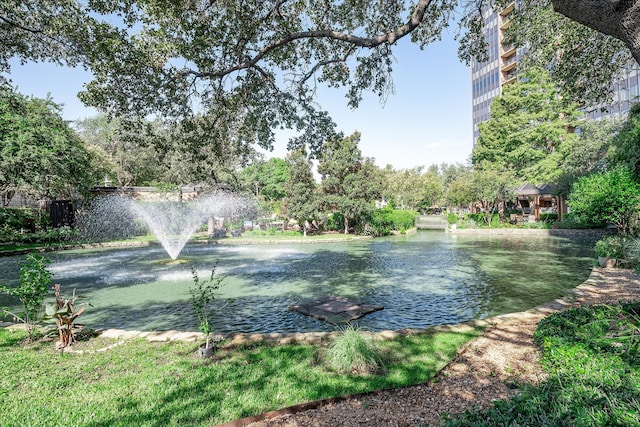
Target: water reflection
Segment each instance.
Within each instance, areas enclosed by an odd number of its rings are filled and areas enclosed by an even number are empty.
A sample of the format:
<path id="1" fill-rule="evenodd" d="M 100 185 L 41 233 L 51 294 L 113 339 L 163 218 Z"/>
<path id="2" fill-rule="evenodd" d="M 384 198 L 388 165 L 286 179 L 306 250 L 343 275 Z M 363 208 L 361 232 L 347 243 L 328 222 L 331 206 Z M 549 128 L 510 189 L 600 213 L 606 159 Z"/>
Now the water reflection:
<path id="1" fill-rule="evenodd" d="M 326 295 L 356 296 L 386 308 L 360 319 L 359 324 L 372 330 L 414 328 L 451 323 L 527 309 L 561 296 L 587 278 L 593 263 L 592 246 L 561 238 L 535 238 L 524 239 L 450 236 L 441 232 L 421 232 L 411 236 L 332 244 L 217 246 L 187 246 L 180 256 L 190 262 L 176 265 L 163 262 L 167 256 L 161 248 L 146 248 L 49 253 L 54 280 L 70 292 L 74 287 L 94 305 L 81 320 L 93 327 L 113 327 L 148 330 L 194 330 L 196 323 L 192 316 L 188 290 L 191 283 L 191 265 L 197 266 L 200 277 L 208 277 L 213 266 L 218 262 L 218 272 L 227 276 L 218 298 L 230 301 L 214 320 L 214 331 L 221 333 L 246 332 L 285 332 L 319 330 L 333 330 L 335 326 L 288 311 L 288 306 Z M 0 272 L 17 284 L 19 256 L 0 259 Z"/>

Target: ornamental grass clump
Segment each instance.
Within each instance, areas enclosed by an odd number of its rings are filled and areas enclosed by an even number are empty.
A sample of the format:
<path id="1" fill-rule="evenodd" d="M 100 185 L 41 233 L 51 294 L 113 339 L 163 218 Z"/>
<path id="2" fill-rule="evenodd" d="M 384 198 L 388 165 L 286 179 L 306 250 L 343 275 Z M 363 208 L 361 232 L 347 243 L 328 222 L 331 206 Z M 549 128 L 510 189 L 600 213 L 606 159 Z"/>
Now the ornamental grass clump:
<path id="1" fill-rule="evenodd" d="M 378 347 L 371 336 L 352 324 L 348 324 L 345 328 L 341 329 L 340 333 L 330 344 L 326 352 L 326 361 L 329 367 L 341 373 L 362 374 L 372 374 L 384 369 L 385 364 L 384 359 Z"/>

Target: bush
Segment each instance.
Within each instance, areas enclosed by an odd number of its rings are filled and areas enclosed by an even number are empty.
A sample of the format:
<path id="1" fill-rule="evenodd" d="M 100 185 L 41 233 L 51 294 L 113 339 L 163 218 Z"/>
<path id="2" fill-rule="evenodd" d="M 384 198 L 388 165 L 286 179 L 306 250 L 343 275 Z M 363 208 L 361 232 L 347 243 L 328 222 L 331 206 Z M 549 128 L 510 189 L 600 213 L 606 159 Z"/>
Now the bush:
<path id="1" fill-rule="evenodd" d="M 328 215 L 325 226 L 328 231 L 344 231 L 344 215 L 339 212 L 335 212 Z"/>
<path id="2" fill-rule="evenodd" d="M 388 208 L 384 208 L 374 211 L 369 217 L 368 222 L 373 230 L 375 235 L 379 236 L 388 235 L 393 230 L 402 232 L 414 227 L 417 213 L 413 211 L 400 210 L 396 210 Z"/>
<path id="3" fill-rule="evenodd" d="M 448 214 L 447 219 L 448 223 L 451 224 L 456 224 L 459 220 L 459 216 L 452 212 Z"/>
<path id="4" fill-rule="evenodd" d="M 0 217 L 1 231 L 8 232 L 21 232 L 25 231 L 34 232 L 43 230 L 51 223 L 47 212 L 37 208 L 0 208 Z"/>
<path id="5" fill-rule="evenodd" d="M 610 236 L 606 236 L 596 242 L 595 247 L 595 251 L 597 256 L 602 257 L 607 257 L 619 259 L 622 259 L 624 256 L 625 239 L 621 236 L 615 235 Z"/>
<path id="6" fill-rule="evenodd" d="M 540 214 L 540 221 L 543 222 L 548 222 L 546 223 L 554 222 L 558 220 L 558 214 L 554 213 L 543 213 L 545 214 Z"/>
<path id="7" fill-rule="evenodd" d="M 484 213 L 478 213 L 476 214 L 468 214 L 468 218 L 474 221 L 477 225 L 482 226 L 487 226 L 487 215 Z M 491 215 L 490 227 L 500 227 L 500 219 L 499 214 L 495 213 Z"/>
<path id="8" fill-rule="evenodd" d="M 561 220 L 556 221 L 554 225 L 558 228 L 563 229 L 584 229 L 597 228 L 601 228 L 604 226 L 601 224 L 596 224 L 592 222 L 587 222 L 581 219 L 576 217 L 573 214 L 569 213 L 568 214 L 564 214 Z"/>
<path id="9" fill-rule="evenodd" d="M 369 374 L 374 373 L 384 367 L 384 361 L 377 346 L 370 335 L 366 335 L 362 330 L 355 326 L 349 324 L 341 330 L 339 335 L 329 346 L 326 352 L 326 360 L 328 365 L 333 369 L 341 373 L 364 374 Z"/>
<path id="10" fill-rule="evenodd" d="M 598 223 L 610 223 L 616 225 L 622 234 L 626 234 L 633 218 L 638 211 L 638 199 L 640 195 L 640 186 L 631 172 L 621 167 L 607 172 L 597 173 L 579 178 L 573 185 L 568 201 L 572 213 L 585 222 L 590 221 Z"/>

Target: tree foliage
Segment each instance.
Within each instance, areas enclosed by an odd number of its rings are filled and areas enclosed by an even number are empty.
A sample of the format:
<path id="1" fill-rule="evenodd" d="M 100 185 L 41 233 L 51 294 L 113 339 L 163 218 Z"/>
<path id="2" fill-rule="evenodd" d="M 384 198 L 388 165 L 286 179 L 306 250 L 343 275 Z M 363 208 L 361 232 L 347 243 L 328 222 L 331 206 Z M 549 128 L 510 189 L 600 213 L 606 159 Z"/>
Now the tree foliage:
<path id="1" fill-rule="evenodd" d="M 507 31 L 507 37 L 511 38 L 516 46 L 526 48 L 527 54 L 520 57 L 518 65 L 519 69 L 544 68 L 548 70 L 552 80 L 558 84 L 563 94 L 578 103 L 594 108 L 600 104 L 612 101 L 612 82 L 626 72 L 632 60 L 630 52 L 622 41 L 593 30 L 554 11 L 552 1 L 526 0 L 518 2 L 518 6 L 510 17 L 512 24 Z"/>
<path id="2" fill-rule="evenodd" d="M 137 129 L 123 126 L 122 122 L 117 119 L 110 120 L 106 115 L 100 115 L 93 117 L 75 121 L 75 127 L 80 137 L 89 145 L 95 147 L 103 153 L 109 165 L 108 175 L 118 186 L 146 185 L 155 181 L 160 181 L 163 169 L 160 158 L 160 154 L 153 144 L 149 134 L 145 128 Z"/>
<path id="3" fill-rule="evenodd" d="M 610 160 L 612 164 L 628 168 L 636 177 L 640 177 L 640 104 L 636 104 L 631 110 L 625 122 L 617 135 L 611 140 L 611 149 L 609 155 Z"/>
<path id="4" fill-rule="evenodd" d="M 344 217 L 344 232 L 348 235 L 350 222 L 352 225 L 360 218 L 367 216 L 374 209 L 374 201 L 380 197 L 380 185 L 381 177 L 372 159 L 363 157 L 357 145 L 361 135 L 357 132 L 347 137 L 330 141 L 324 144 L 317 169 L 321 177 L 321 184 L 322 194 L 321 204 L 327 210 L 340 212 Z"/>
<path id="5" fill-rule="evenodd" d="M 299 149 L 289 153 L 286 160 L 290 176 L 284 185 L 286 213 L 289 218 L 295 219 L 302 229 L 305 236 L 307 235 L 307 222 L 316 216 L 318 209 L 318 203 L 316 195 L 316 186 L 312 171 L 312 165 L 305 150 Z"/>
<path id="6" fill-rule="evenodd" d="M 559 166 L 562 161 L 562 146 L 573 142 L 578 136 L 571 130 L 575 128 L 578 111 L 574 104 L 567 103 L 558 91 L 546 72 L 539 69 L 533 69 L 525 73 L 522 80 L 505 87 L 501 96 L 495 98 L 491 104 L 491 115 L 489 120 L 479 124 L 480 133 L 477 145 L 472 154 L 473 166 L 490 165 L 492 169 L 501 169 L 513 171 L 520 180 L 539 184 L 556 181 L 560 173 Z"/>
<path id="7" fill-rule="evenodd" d="M 347 104 L 356 108 L 367 90 L 384 98 L 392 92 L 393 51 L 401 38 L 408 37 L 421 48 L 441 37 L 442 31 L 452 23 L 459 0 L 433 0 L 365 2 L 351 0 L 339 2 L 269 1 L 254 2 L 189 0 L 90 0 L 85 4 L 70 0 L 24 0 L 0 4 L 0 71 L 9 71 L 9 60 L 54 62 L 70 65 L 82 65 L 92 70 L 93 78 L 81 95 L 83 101 L 121 119 L 153 116 L 167 120 L 186 135 L 208 138 L 198 144 L 187 144 L 184 149 L 197 152 L 197 164 L 203 166 L 201 146 L 215 147 L 214 153 L 230 150 L 236 155 L 252 144 L 270 148 L 275 140 L 275 130 L 285 128 L 297 131 L 289 142 L 291 148 L 305 146 L 317 155 L 322 141 L 339 138 L 329 114 L 316 103 L 315 93 L 319 86 L 344 87 Z M 521 21 L 538 33 L 526 35 L 527 43 L 546 40 L 549 33 L 555 36 L 549 51 L 570 65 L 556 76 L 566 77 L 567 87 L 588 88 L 585 78 L 596 76 L 598 82 L 609 80 L 603 73 L 623 59 L 614 50 L 622 46 L 573 26 L 567 30 L 545 27 L 551 5 L 566 17 L 621 41 L 637 60 L 640 56 L 638 33 L 638 0 L 623 2 L 613 1 L 525 0 L 522 10 L 540 12 L 538 18 Z M 481 57 L 482 36 L 481 8 L 501 6 L 506 0 L 475 0 L 468 2 L 461 21 L 464 58 Z M 577 72 L 587 65 L 593 65 L 599 73 Z M 593 54 L 611 52 L 610 56 L 595 60 Z M 570 78 L 575 73 L 578 84 L 572 85 Z M 598 83 L 591 86 L 597 91 L 605 87 Z M 217 178 L 208 170 L 210 179 Z"/>
<path id="8" fill-rule="evenodd" d="M 565 197 L 569 194 L 572 185 L 579 178 L 592 173 L 603 172 L 611 166 L 610 148 L 612 141 L 622 126 L 622 121 L 618 119 L 604 119 L 596 121 L 581 121 L 579 128 L 579 138 L 571 140 L 560 148 L 562 160 L 560 167 L 561 175 L 555 180 L 554 187 L 556 192 Z"/>
<path id="9" fill-rule="evenodd" d="M 267 161 L 259 160 L 249 165 L 242 170 L 241 177 L 242 182 L 245 189 L 251 192 L 257 197 L 261 196 L 270 201 L 274 201 L 282 199 L 285 195 L 285 184 L 290 180 L 291 176 L 288 163 L 284 159 L 278 158 L 271 158 Z"/>
<path id="10" fill-rule="evenodd" d="M 473 172 L 470 184 L 470 192 L 473 200 L 479 203 L 484 215 L 487 225 L 491 224 L 492 214 L 497 211 L 503 217 L 503 212 L 504 202 L 508 200 L 512 200 L 514 196 L 513 192 L 515 181 L 509 170 L 498 170 L 485 167 Z"/>
<path id="11" fill-rule="evenodd" d="M 628 231 L 631 220 L 638 211 L 640 204 L 640 187 L 629 170 L 622 168 L 618 168 L 604 172 L 596 173 L 578 179 L 572 189 L 568 202 L 572 215 L 581 222 L 589 224 L 606 224 L 611 223 L 616 225 L 620 233 L 624 235 Z"/>
<path id="12" fill-rule="evenodd" d="M 86 190 L 94 186 L 101 177 L 103 171 L 97 163 L 97 156 L 85 146 L 83 142 L 60 116 L 60 107 L 50 99 L 27 98 L 17 92 L 7 84 L 1 84 L 0 89 L 0 192 L 4 204 L 8 204 L 15 192 L 37 198 L 71 198 L 75 190 Z"/>
<path id="13" fill-rule="evenodd" d="M 92 16 L 84 5 L 74 0 L 22 0 L 18 1 L 4 1 L 0 3 L 0 72 L 10 72 L 9 60 L 16 57 L 23 63 L 30 61 L 46 61 L 69 66 L 88 65 L 88 58 L 85 54 L 85 48 L 105 35 L 104 31 L 111 26 L 102 24 Z"/>
<path id="14" fill-rule="evenodd" d="M 460 175 L 451 181 L 447 187 L 445 198 L 445 203 L 450 207 L 460 207 L 467 206 L 474 201 L 474 197 L 471 178 L 472 176 L 471 172 L 469 172 Z"/>

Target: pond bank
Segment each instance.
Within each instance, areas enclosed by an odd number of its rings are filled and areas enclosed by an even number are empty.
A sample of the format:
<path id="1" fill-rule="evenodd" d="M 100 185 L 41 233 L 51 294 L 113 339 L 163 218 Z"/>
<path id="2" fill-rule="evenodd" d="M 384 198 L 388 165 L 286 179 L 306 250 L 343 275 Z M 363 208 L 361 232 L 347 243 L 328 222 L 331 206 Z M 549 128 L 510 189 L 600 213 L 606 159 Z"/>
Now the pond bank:
<path id="1" fill-rule="evenodd" d="M 494 236 L 532 237 L 548 237 L 552 236 L 570 238 L 598 238 L 610 234 L 616 230 L 604 229 L 544 229 L 510 228 L 473 228 L 467 229 L 453 228 L 450 226 L 446 231 L 454 235 L 471 235 Z"/>

